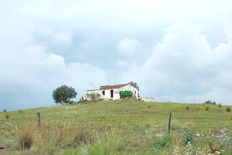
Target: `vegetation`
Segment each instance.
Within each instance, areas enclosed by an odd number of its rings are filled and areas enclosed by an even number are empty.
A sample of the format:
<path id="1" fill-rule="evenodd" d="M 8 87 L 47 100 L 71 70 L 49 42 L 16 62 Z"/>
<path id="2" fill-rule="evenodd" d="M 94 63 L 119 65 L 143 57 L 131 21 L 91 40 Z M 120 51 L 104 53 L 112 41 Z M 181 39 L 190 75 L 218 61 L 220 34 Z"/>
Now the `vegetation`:
<path id="1" fill-rule="evenodd" d="M 128 83 L 130 84 L 130 85 L 138 89 L 139 91 L 139 87 L 137 83 L 132 81 Z"/>
<path id="2" fill-rule="evenodd" d="M 131 98 L 133 95 L 134 94 L 130 91 L 120 91 L 119 94 L 120 94 L 120 98 L 124 99 L 127 98 Z"/>
<path id="3" fill-rule="evenodd" d="M 91 93 L 87 93 L 87 98 L 88 98 L 92 101 L 96 101 L 100 99 L 100 94 L 98 93 L 93 93 L 95 92 Z"/>
<path id="4" fill-rule="evenodd" d="M 150 155 L 157 154 L 162 155 L 199 154 L 214 154 L 218 153 L 230 155 L 232 151 L 232 116 L 231 112 L 225 112 L 225 108 L 230 106 L 219 108 L 217 106 L 207 105 L 211 110 L 205 112 L 205 107 L 200 104 L 194 104 L 156 103 L 145 103 L 141 101 L 133 100 L 122 100 L 120 101 L 99 101 L 92 104 L 81 104 L 47 107 L 49 108 L 40 108 L 11 112 L 9 118 L 5 119 L 5 113 L 0 112 L 0 149 L 0 154 L 6 155 L 10 154 L 19 155 L 35 155 L 39 154 L 54 155 L 67 155 L 71 154 L 84 155 L 110 155 L 127 154 L 131 155 L 136 154 L 146 154 Z M 169 135 L 167 130 L 168 122 L 168 112 L 172 110 L 172 123 L 171 132 Z M 41 126 L 37 127 L 36 114 L 39 110 L 41 114 Z M 189 109 L 185 110 L 188 105 Z"/>
<path id="5" fill-rule="evenodd" d="M 53 95 L 52 95 L 55 102 L 58 103 L 64 104 L 65 103 L 72 103 L 70 102 L 71 100 L 71 99 L 76 97 L 77 93 L 74 88 L 66 86 L 67 85 L 63 85 L 57 88 L 53 91 Z"/>
<path id="6" fill-rule="evenodd" d="M 193 136 L 191 130 L 185 130 L 183 136 L 183 143 L 185 147 L 187 144 L 192 144 L 193 140 Z"/>
<path id="7" fill-rule="evenodd" d="M 216 103 L 217 102 L 208 100 L 204 102 L 206 103 L 204 104 L 212 105 L 216 105 Z"/>
<path id="8" fill-rule="evenodd" d="M 229 112 L 231 111 L 230 107 L 226 107 L 226 111 Z"/>

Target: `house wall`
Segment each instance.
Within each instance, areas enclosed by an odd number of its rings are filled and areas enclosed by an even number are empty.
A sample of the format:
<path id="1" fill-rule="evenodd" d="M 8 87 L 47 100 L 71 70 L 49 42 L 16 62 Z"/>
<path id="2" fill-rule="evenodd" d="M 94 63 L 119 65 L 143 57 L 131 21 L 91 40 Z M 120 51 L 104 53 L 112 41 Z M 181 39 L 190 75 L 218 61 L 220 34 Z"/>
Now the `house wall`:
<path id="1" fill-rule="evenodd" d="M 96 93 L 100 94 L 102 92 L 99 90 L 93 90 L 89 91 L 85 91 L 85 92 L 82 96 L 84 100 L 86 100 L 90 101 L 91 99 L 87 97 L 87 94 Z M 100 97 L 101 99 L 101 96 Z"/>
<path id="2" fill-rule="evenodd" d="M 137 100 L 138 98 L 138 90 L 135 88 L 129 85 L 127 85 L 118 89 L 112 89 L 114 90 L 114 94 L 112 99 L 111 96 L 111 92 L 110 94 L 111 89 L 103 90 L 101 90 L 101 98 L 104 99 L 111 99 L 116 100 L 120 99 L 120 95 L 119 92 L 122 91 L 129 90 L 127 91 L 132 91 L 134 96 L 135 96 Z M 105 95 L 102 95 L 102 91 L 105 91 Z"/>
<path id="3" fill-rule="evenodd" d="M 119 92 L 122 91 L 126 91 L 124 90 L 131 91 L 132 91 L 133 95 L 137 100 L 139 97 L 138 90 L 134 87 L 128 84 L 128 85 L 125 86 L 118 89 L 114 89 L 98 90 L 86 91 L 83 96 L 84 99 L 87 100 L 92 100 L 86 97 L 88 96 L 85 94 L 90 93 L 98 93 L 100 94 L 100 98 L 102 99 L 109 100 L 113 99 L 111 100 L 116 100 L 120 99 L 120 95 Z M 114 91 L 113 96 L 113 98 L 111 98 L 111 90 L 113 90 Z M 105 91 L 105 95 L 103 95 L 102 91 Z"/>

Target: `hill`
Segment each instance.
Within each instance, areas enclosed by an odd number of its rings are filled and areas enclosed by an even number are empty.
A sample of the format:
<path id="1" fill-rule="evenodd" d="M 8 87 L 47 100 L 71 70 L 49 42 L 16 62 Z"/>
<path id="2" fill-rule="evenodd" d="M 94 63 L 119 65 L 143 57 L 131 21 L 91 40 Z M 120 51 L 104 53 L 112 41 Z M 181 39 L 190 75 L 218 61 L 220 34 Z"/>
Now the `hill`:
<path id="1" fill-rule="evenodd" d="M 0 148 L 1 146 L 0 154 L 84 154 L 90 155 L 129 154 L 217 154 L 221 153 L 231 155 L 232 149 L 232 112 L 230 112 L 231 107 L 213 105 L 195 104 L 159 103 L 146 103 L 141 101 L 125 100 L 123 101 L 102 101 L 76 105 L 68 105 L 17 111 L 8 113 L 0 113 Z M 171 132 L 168 135 L 168 112 L 172 112 Z M 39 127 L 36 120 L 36 114 L 38 111 L 41 115 L 41 126 Z"/>

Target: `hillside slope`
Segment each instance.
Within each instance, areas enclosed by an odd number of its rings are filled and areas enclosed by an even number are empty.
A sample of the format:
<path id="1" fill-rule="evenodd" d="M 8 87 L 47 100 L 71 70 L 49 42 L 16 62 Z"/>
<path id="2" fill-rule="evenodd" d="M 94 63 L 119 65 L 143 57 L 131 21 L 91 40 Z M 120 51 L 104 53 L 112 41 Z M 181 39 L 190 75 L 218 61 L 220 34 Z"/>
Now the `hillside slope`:
<path id="1" fill-rule="evenodd" d="M 231 154 L 232 150 L 232 113 L 228 109 L 232 109 L 232 107 L 185 104 L 165 103 L 146 103 L 139 101 L 125 100 L 123 101 L 102 101 L 76 105 L 68 105 L 17 111 L 9 113 L 0 113 L 0 144 L 4 149 L 0 150 L 0 154 L 71 154 L 158 154 L 185 154 L 189 153 L 202 154 L 216 153 Z M 172 111 L 172 129 L 170 135 L 167 133 L 168 121 L 168 113 Z M 41 126 L 37 127 L 36 116 L 37 111 L 41 113 Z"/>

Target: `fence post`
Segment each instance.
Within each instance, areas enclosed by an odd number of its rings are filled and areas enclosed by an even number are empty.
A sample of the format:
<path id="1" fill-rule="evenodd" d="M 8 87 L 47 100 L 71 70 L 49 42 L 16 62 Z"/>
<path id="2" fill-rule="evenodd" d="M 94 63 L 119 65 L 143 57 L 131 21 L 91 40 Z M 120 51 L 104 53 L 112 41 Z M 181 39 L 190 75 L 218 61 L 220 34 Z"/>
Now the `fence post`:
<path id="1" fill-rule="evenodd" d="M 37 126 L 40 127 L 41 121 L 40 112 L 38 112 L 36 113 L 37 117 Z"/>
<path id="2" fill-rule="evenodd" d="M 171 122 L 172 116 L 172 112 L 169 112 L 168 119 L 168 132 L 170 135 L 171 127 Z"/>

